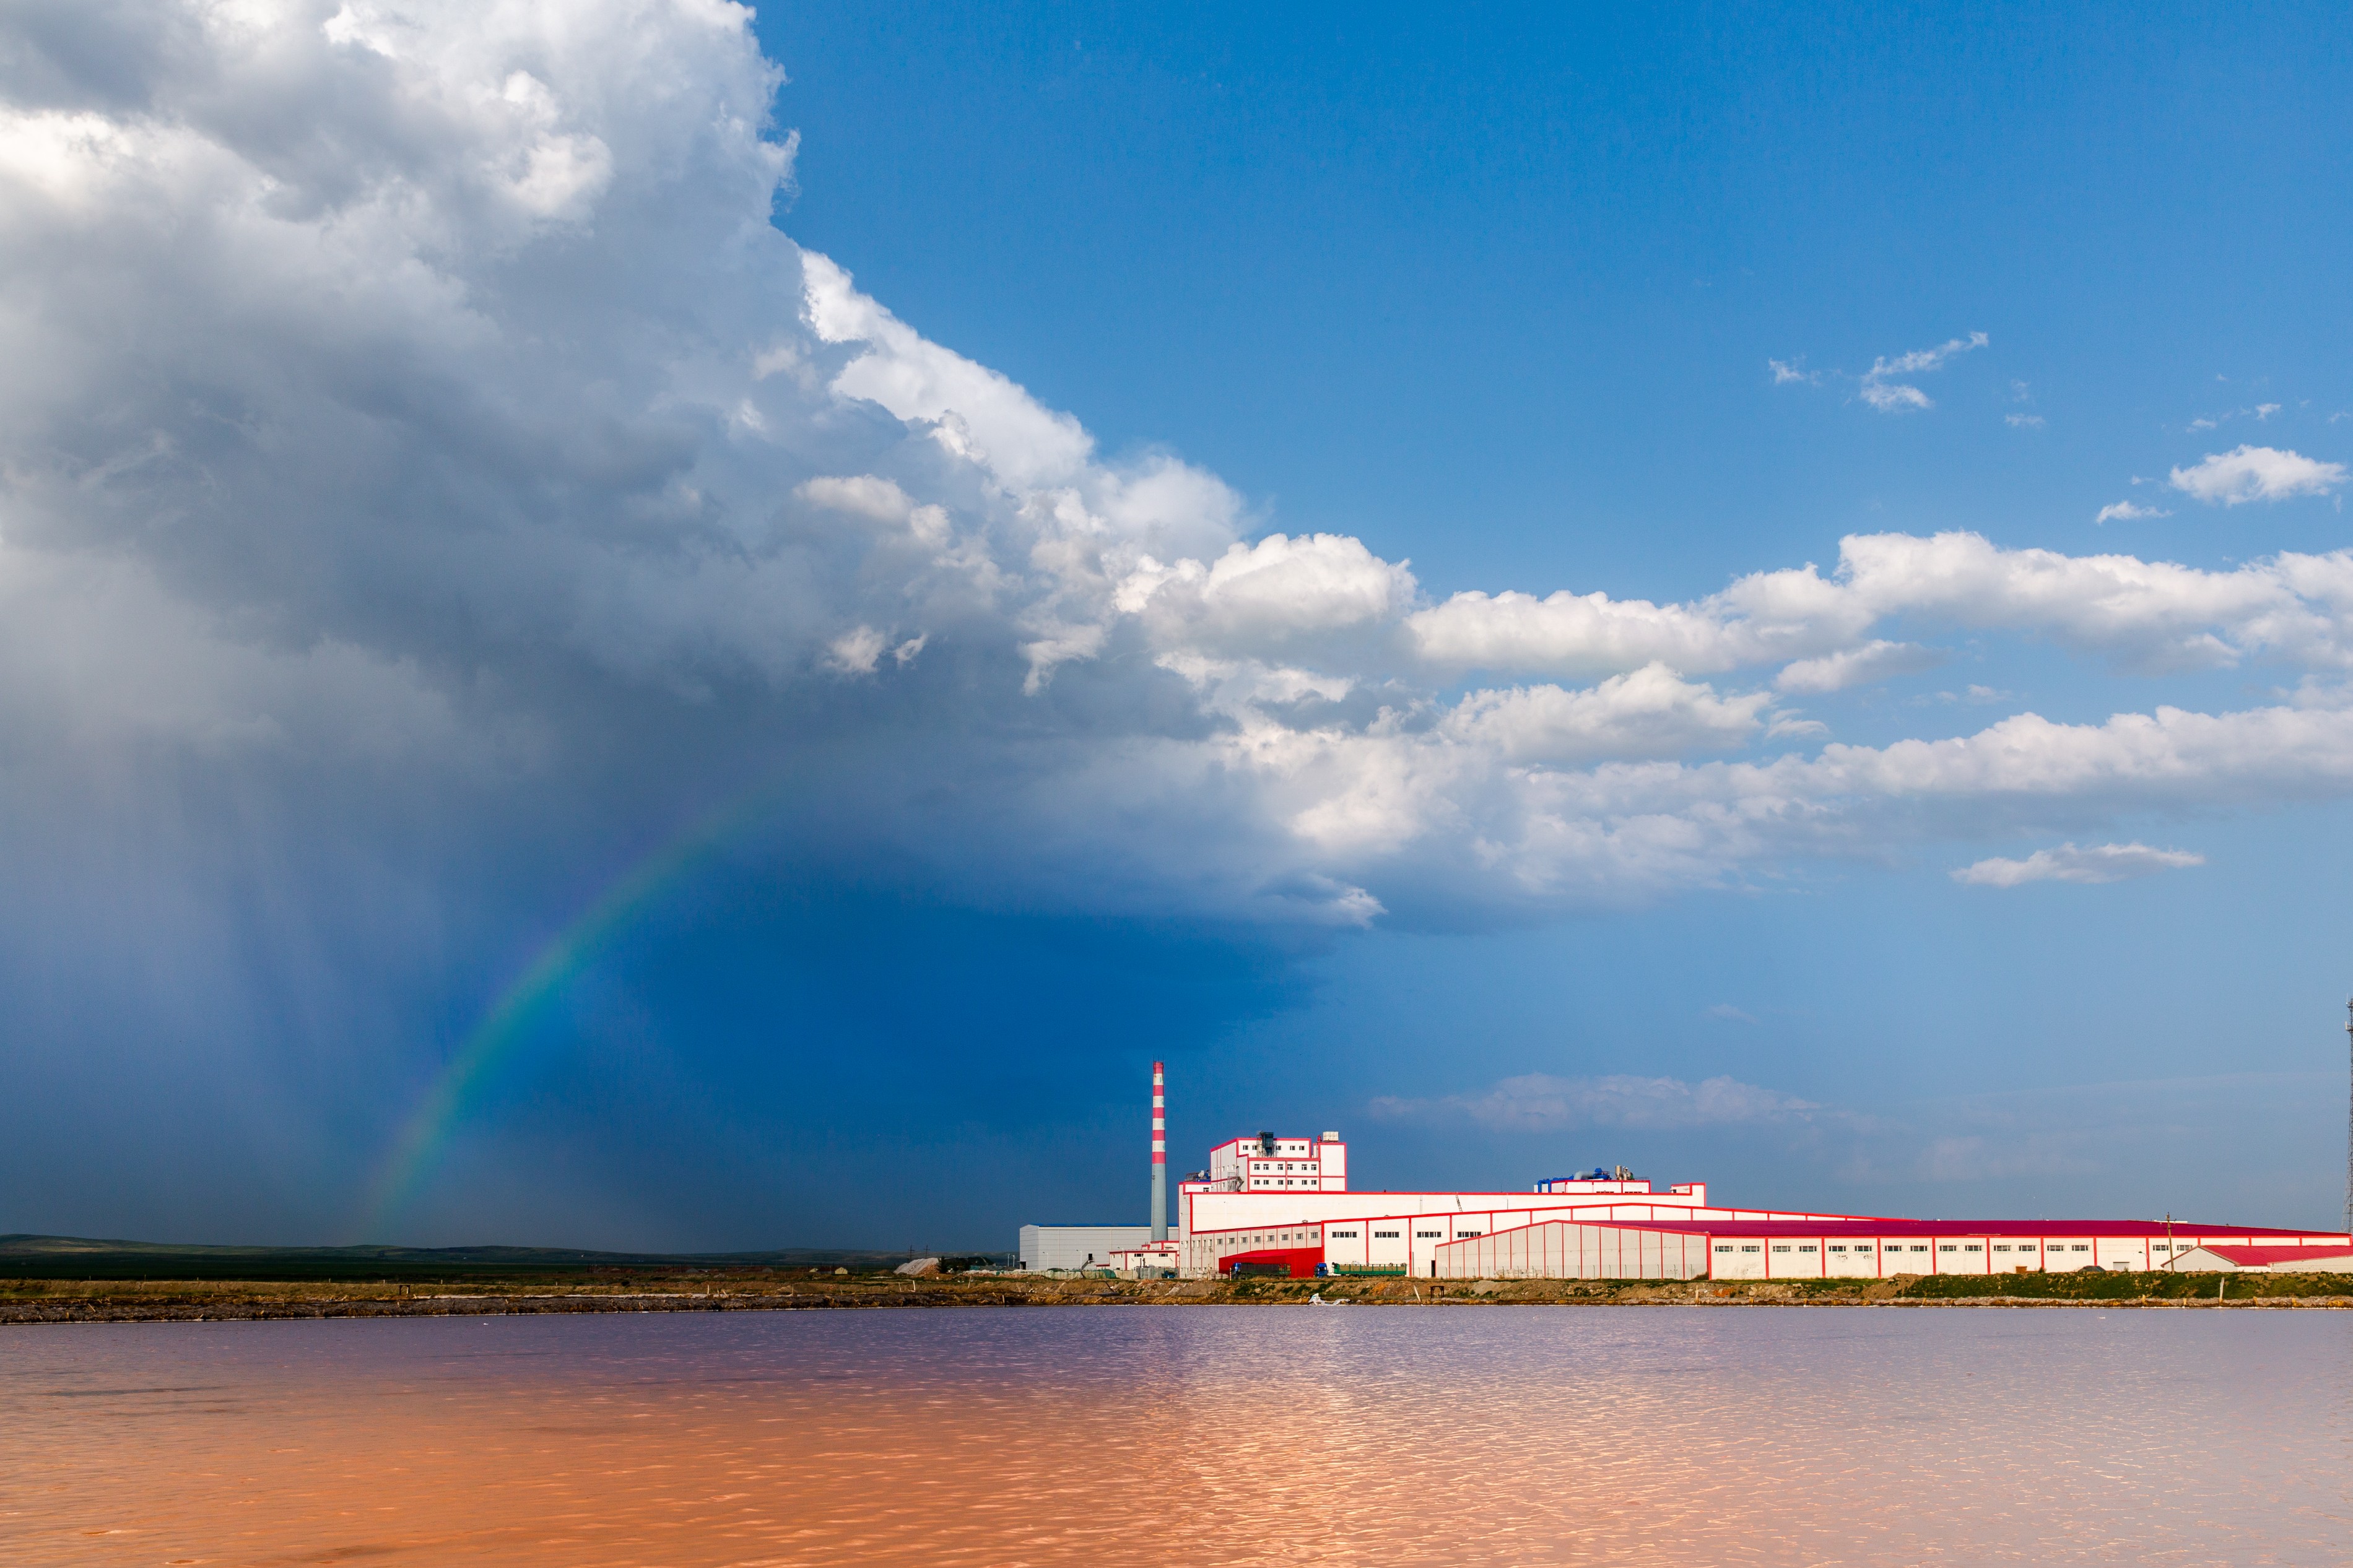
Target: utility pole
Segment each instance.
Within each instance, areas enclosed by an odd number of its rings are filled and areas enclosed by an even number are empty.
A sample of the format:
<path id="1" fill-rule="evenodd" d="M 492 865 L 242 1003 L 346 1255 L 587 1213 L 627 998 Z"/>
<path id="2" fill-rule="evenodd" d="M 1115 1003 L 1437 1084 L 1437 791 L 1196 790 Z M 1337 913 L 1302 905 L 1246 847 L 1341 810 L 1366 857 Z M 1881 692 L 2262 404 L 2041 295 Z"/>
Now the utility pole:
<path id="1" fill-rule="evenodd" d="M 2345 1217 L 2346 1228 L 2348 1234 L 2353 1234 L 2353 1087 L 2348 1087 L 2348 1174 Z M 2353 1064 L 2353 999 L 2348 999 L 2348 1022 L 2347 1027 L 2348 1037 L 2348 1061 Z"/>

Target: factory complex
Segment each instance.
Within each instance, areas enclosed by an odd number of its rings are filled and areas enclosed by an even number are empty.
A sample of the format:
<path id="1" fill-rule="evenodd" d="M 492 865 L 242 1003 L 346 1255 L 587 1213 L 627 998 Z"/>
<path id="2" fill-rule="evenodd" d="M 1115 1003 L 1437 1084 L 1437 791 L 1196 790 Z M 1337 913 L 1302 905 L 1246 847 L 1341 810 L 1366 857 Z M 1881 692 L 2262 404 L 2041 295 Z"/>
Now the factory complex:
<path id="1" fill-rule="evenodd" d="M 1151 1225 L 1022 1227 L 1021 1266 L 1035 1269 L 1108 1268 L 1121 1274 L 1183 1277 L 1399 1275 L 1430 1279 L 1792 1279 L 2077 1270 L 2353 1271 L 2353 1235 L 2168 1220 L 1922 1220 L 1716 1205 L 1703 1182 L 1660 1186 L 1619 1166 L 1536 1182 L 1528 1192 L 1412 1193 L 1351 1190 L 1346 1144 L 1335 1131 L 1311 1138 L 1263 1132 L 1233 1138 L 1211 1150 L 1208 1166 L 1176 1183 L 1176 1225 L 1166 1223 L 1165 1073 L 1155 1064 Z"/>

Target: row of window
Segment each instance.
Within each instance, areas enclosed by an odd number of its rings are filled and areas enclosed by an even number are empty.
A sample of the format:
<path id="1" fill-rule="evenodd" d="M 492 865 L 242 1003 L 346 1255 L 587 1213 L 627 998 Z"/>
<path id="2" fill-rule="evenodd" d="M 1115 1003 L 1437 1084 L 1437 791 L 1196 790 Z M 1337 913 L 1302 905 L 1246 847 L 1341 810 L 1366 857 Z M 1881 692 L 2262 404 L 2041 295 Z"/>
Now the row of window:
<path id="1" fill-rule="evenodd" d="M 1982 1253 L 1983 1244 L 1939 1244 L 1936 1249 L 1942 1253 Z M 2081 1253 L 2092 1250 L 2088 1244 L 2053 1244 L 2047 1247 L 2052 1252 L 2070 1251 Z M 1905 1252 L 1908 1248 L 1903 1244 L 1886 1243 L 1880 1249 L 1891 1254 Z M 1852 1252 L 1865 1255 L 1873 1251 L 1873 1244 L 1852 1244 Z M 1801 1254 L 1814 1254 L 1819 1248 L 1814 1245 L 1796 1245 L 1795 1251 Z M 1926 1244 L 1914 1244 L 1907 1247 L 1911 1253 L 1926 1253 L 1931 1249 Z M 1792 1245 L 1775 1244 L 1771 1250 L 1778 1255 L 1792 1252 Z M 1757 1253 L 1763 1249 L 1758 1245 L 1743 1245 L 1737 1248 L 1742 1253 Z M 1851 1250 L 1847 1244 L 1829 1246 L 1829 1252 L 1843 1254 Z M 1714 1249 L 1721 1255 L 1735 1252 L 1735 1246 L 1719 1244 Z M 2020 1244 L 2013 1249 L 2020 1252 L 2031 1252 L 2037 1249 L 2033 1244 Z M 2014 1247 L 2000 1243 L 1992 1248 L 1998 1252 L 2011 1252 Z M 2165 1252 L 2168 1248 L 2160 1244 L 2155 1250 Z"/>

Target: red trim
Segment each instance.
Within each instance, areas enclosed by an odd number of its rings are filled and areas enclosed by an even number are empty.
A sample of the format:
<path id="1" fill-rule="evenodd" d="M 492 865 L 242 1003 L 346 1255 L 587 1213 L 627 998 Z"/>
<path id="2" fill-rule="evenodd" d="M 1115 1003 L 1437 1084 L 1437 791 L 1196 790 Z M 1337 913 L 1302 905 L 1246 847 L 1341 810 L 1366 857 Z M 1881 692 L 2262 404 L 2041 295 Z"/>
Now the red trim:
<path id="1" fill-rule="evenodd" d="M 2269 1265 L 2276 1262 L 2312 1258 L 2353 1258 L 2353 1246 L 2255 1247 L 2216 1244 L 2183 1249 L 2207 1251 L 2237 1265 Z"/>

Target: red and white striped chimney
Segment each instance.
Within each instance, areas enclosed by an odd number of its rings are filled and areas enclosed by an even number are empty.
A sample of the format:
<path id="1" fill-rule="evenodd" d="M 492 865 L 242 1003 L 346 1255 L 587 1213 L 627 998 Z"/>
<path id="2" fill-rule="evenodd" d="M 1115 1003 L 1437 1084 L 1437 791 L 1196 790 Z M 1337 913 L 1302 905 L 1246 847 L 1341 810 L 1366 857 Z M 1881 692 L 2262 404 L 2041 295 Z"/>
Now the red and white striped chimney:
<path id="1" fill-rule="evenodd" d="M 1166 1208 L 1166 1152 L 1165 1081 L 1165 1064 L 1154 1063 L 1151 1142 L 1151 1239 L 1156 1243 L 1167 1239 Z"/>

